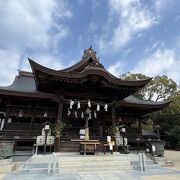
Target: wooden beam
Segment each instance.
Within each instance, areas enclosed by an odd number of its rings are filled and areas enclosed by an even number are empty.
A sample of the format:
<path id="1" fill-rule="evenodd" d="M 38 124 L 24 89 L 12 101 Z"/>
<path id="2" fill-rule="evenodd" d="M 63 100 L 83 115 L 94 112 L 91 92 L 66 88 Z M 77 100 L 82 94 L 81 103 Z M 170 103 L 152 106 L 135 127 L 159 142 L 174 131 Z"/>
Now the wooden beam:
<path id="1" fill-rule="evenodd" d="M 57 119 L 57 123 L 61 123 L 62 122 L 62 118 L 63 106 L 63 99 L 62 96 L 59 100 L 58 105 L 58 110 Z"/>

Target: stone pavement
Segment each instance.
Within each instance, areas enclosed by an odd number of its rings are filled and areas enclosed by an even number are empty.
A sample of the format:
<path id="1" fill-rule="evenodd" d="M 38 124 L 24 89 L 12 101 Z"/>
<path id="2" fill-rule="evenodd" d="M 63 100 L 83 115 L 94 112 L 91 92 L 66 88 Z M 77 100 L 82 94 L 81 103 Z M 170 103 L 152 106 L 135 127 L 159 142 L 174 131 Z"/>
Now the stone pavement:
<path id="1" fill-rule="evenodd" d="M 179 180 L 180 178 L 180 172 L 164 168 L 160 169 L 162 170 L 150 170 L 145 172 L 135 171 L 125 171 L 127 172 L 121 171 L 107 171 L 95 172 L 97 171 L 91 172 L 81 172 L 69 173 L 52 175 L 42 174 L 11 174 L 7 175 L 2 179 L 5 180 L 43 180 L 41 179 L 46 180 L 162 180 L 160 179 L 165 180 Z"/>
<path id="2" fill-rule="evenodd" d="M 14 179 L 21 180 L 43 180 L 41 179 L 46 180 L 140 180 L 140 178 L 135 176 L 131 175 L 131 173 L 123 172 L 111 172 L 105 171 L 107 172 L 100 171 L 102 172 L 84 172 L 86 173 L 80 172 L 72 173 L 56 175 L 38 174 L 29 175 L 21 174 L 11 174 L 4 177 L 3 180 L 16 180 Z"/>
<path id="3" fill-rule="evenodd" d="M 24 174 L 22 173 L 18 174 L 14 173 L 10 174 L 7 175 L 2 178 L 4 180 L 51 180 L 141 180 L 171 180 L 179 180 L 180 178 L 180 152 L 178 151 L 166 151 L 165 156 L 166 154 L 167 160 L 174 160 L 175 162 L 175 167 L 171 167 L 158 169 L 154 169 L 148 170 L 145 172 L 136 171 L 132 170 L 109 171 L 101 171 L 83 172 L 63 173 L 52 175 L 47 175 L 47 173 L 39 174 Z M 0 178 L 1 179 L 1 175 Z"/>
<path id="4" fill-rule="evenodd" d="M 159 175 L 157 176 L 153 176 L 143 177 L 143 180 L 179 180 L 180 178 L 180 176 L 178 175 L 170 175 L 172 176 L 166 175 Z"/>
<path id="5" fill-rule="evenodd" d="M 173 161 L 175 162 L 175 166 L 165 168 L 167 169 L 172 172 L 170 173 L 171 172 L 167 173 L 164 173 L 160 175 L 160 173 L 158 176 L 158 174 L 151 176 L 143 176 L 142 179 L 145 180 L 180 180 L 180 174 L 176 172 L 180 172 L 180 151 L 166 150 L 165 152 L 165 156 L 168 161 Z"/>

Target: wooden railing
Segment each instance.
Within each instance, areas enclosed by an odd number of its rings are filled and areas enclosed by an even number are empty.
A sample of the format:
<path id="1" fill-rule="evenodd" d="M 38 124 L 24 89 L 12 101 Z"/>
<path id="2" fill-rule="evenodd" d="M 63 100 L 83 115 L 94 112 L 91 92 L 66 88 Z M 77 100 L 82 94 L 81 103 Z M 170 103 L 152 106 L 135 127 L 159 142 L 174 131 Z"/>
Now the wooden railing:
<path id="1" fill-rule="evenodd" d="M 41 131 L 37 131 L 27 130 L 1 130 L 1 134 L 4 136 L 11 137 L 20 136 L 24 137 L 28 137 L 33 136 L 31 137 L 35 136 L 40 135 Z"/>
<path id="2" fill-rule="evenodd" d="M 35 123 L 34 124 L 28 123 L 19 123 L 11 122 L 13 123 L 8 123 L 6 127 L 2 130 L 1 131 L 1 135 L 10 137 L 19 136 L 25 137 L 32 136 L 36 136 L 41 134 L 42 126 L 41 124 Z"/>

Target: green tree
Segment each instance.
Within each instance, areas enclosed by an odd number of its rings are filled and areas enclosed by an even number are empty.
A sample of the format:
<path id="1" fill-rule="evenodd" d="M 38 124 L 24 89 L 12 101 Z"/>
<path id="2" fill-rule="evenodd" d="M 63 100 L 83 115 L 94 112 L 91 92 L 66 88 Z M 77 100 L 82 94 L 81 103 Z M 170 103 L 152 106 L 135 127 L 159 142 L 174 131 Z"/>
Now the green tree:
<path id="1" fill-rule="evenodd" d="M 180 91 L 175 94 L 174 95 L 171 99 L 172 99 L 172 102 L 167 110 L 169 110 L 171 113 L 172 119 L 170 120 L 172 120 L 171 124 L 172 122 L 172 128 L 170 130 L 170 135 L 174 137 L 174 139 L 178 142 L 176 143 L 180 143 Z"/>
<path id="2" fill-rule="evenodd" d="M 153 130 L 154 129 L 154 125 L 152 120 L 150 119 L 146 120 L 148 121 L 142 122 L 141 127 L 143 128 L 141 129 L 149 130 Z M 136 122 L 132 124 L 131 127 L 132 128 L 139 128 L 139 126 L 138 122 Z"/>
<path id="3" fill-rule="evenodd" d="M 150 115 L 152 119 L 153 119 L 157 122 L 155 123 L 160 126 L 160 131 L 166 134 L 167 134 L 173 138 L 176 143 L 180 142 L 180 92 L 178 92 L 176 93 L 170 97 L 170 100 L 172 100 L 171 104 L 167 107 L 160 111 L 153 113 Z"/>
<path id="4" fill-rule="evenodd" d="M 156 101 L 155 102 L 168 100 L 176 91 L 177 89 L 177 84 L 171 79 L 166 76 L 157 76 L 151 80 L 146 86 L 134 94 L 136 97 L 142 100 L 152 101 Z M 138 74 L 127 73 L 127 74 L 122 75 L 121 78 L 127 80 L 140 80 L 148 78 L 149 77 L 140 73 Z"/>
<path id="5" fill-rule="evenodd" d="M 145 75 L 140 73 L 134 74 L 133 74 L 129 72 L 127 74 L 123 74 L 121 77 L 122 79 L 127 80 L 140 80 L 149 78 L 149 77 Z M 146 91 L 144 87 L 143 89 L 142 89 L 134 94 L 134 96 L 141 100 L 145 100 Z"/>
<path id="6" fill-rule="evenodd" d="M 161 134 L 167 134 L 171 139 L 173 143 L 180 143 L 180 91 L 177 91 L 177 84 L 171 79 L 166 76 L 157 76 L 151 80 L 147 85 L 147 86 L 143 88 L 139 91 L 134 94 L 137 98 L 142 99 L 140 100 L 156 101 L 156 102 L 169 100 L 172 101 L 170 105 L 162 110 L 150 114 L 147 118 L 148 121 L 148 119 L 152 119 L 154 123 L 154 127 L 158 128 L 160 130 Z M 148 77 L 142 74 L 134 74 L 128 73 L 124 75 L 121 78 L 128 80 L 139 80 L 143 79 L 148 78 Z M 148 122 L 144 125 L 149 128 Z"/>

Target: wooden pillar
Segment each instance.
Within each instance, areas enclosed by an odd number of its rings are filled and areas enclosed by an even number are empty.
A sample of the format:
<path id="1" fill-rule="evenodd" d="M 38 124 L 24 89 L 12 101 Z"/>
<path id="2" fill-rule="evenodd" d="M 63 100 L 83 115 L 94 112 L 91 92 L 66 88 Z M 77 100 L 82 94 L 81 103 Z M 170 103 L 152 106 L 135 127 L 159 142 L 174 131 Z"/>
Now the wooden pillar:
<path id="1" fill-rule="evenodd" d="M 105 131 L 106 131 L 105 122 L 105 117 L 102 117 L 102 115 L 100 120 L 102 121 L 100 121 L 101 123 L 99 127 L 100 127 L 100 135 L 102 139 L 103 137 L 108 135 L 107 134 Z"/>
<path id="2" fill-rule="evenodd" d="M 139 133 L 139 137 L 141 134 L 142 127 L 141 124 L 141 120 L 142 119 L 138 118 L 138 123 Z"/>
<path id="3" fill-rule="evenodd" d="M 112 126 L 116 126 L 116 117 L 115 108 L 116 108 L 115 104 L 112 104 Z"/>
<path id="4" fill-rule="evenodd" d="M 8 124 L 8 120 L 10 115 L 10 108 L 8 107 L 6 107 L 6 113 L 4 125 L 4 128 L 6 128 Z"/>
<path id="5" fill-rule="evenodd" d="M 138 118 L 138 122 L 139 134 L 139 140 L 137 141 L 140 141 L 142 135 L 142 131 L 141 120 L 142 119 Z M 140 142 L 138 142 L 138 150 L 140 153 Z"/>
<path id="6" fill-rule="evenodd" d="M 116 112 L 115 114 L 116 105 L 114 102 L 112 105 L 112 126 L 115 127 L 116 125 Z M 115 142 L 115 151 L 117 152 L 118 151 L 118 147 L 116 143 L 116 139 L 115 134 L 113 134 Z"/>
<path id="7" fill-rule="evenodd" d="M 62 122 L 62 118 L 63 106 L 63 100 L 61 97 L 58 103 L 58 110 L 57 119 L 57 123 L 61 123 Z"/>
<path id="8" fill-rule="evenodd" d="M 58 99 L 58 108 L 57 119 L 57 123 L 56 121 L 57 125 L 57 126 L 61 124 L 62 120 L 63 105 L 63 98 L 62 97 Z M 54 150 L 55 152 L 59 152 L 60 150 L 60 136 L 56 136 L 55 139 L 55 145 Z"/>
<path id="9" fill-rule="evenodd" d="M 31 123 L 32 125 L 35 121 L 35 108 L 33 108 L 32 113 L 31 119 Z"/>
<path id="10" fill-rule="evenodd" d="M 31 121 L 30 126 L 30 136 L 33 128 L 33 125 L 35 121 L 35 115 L 36 111 L 35 110 L 35 106 L 32 111 Z"/>

